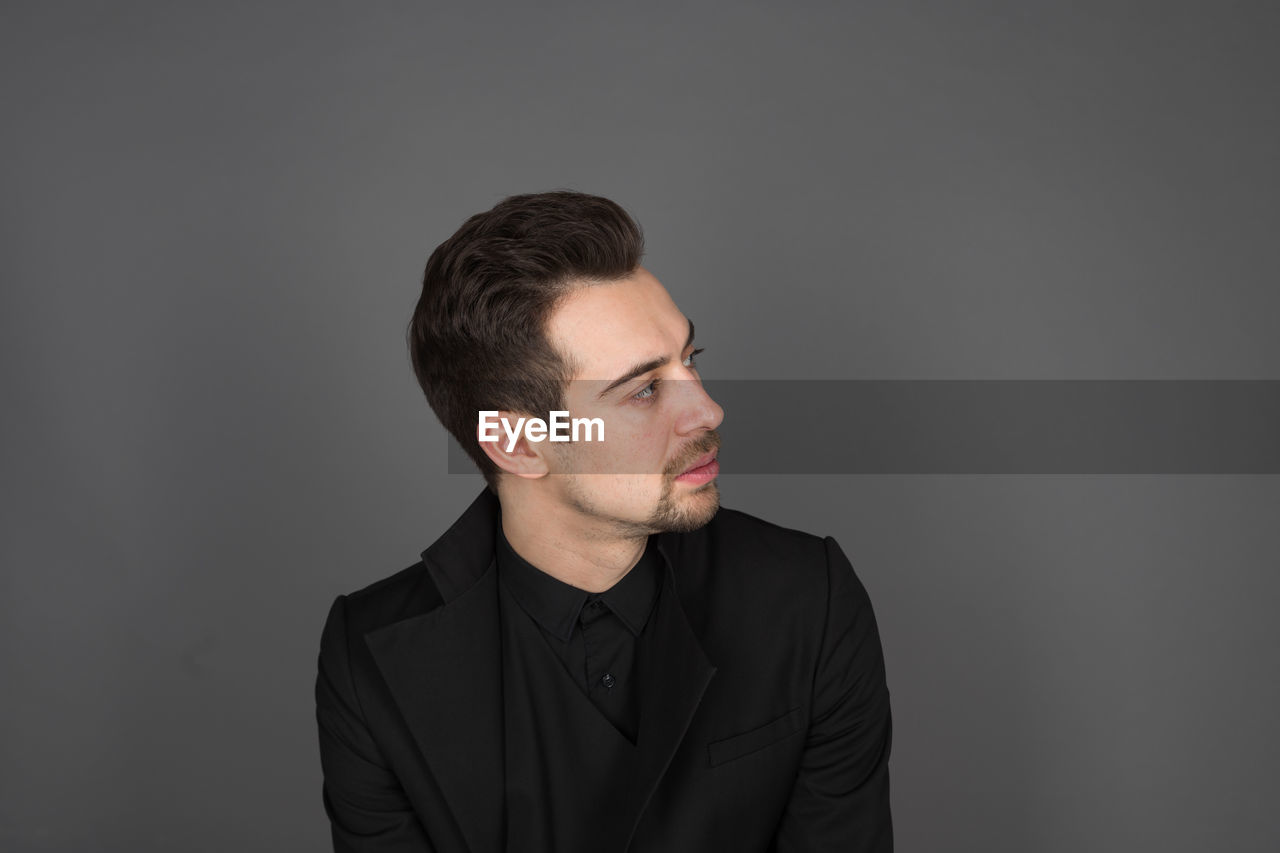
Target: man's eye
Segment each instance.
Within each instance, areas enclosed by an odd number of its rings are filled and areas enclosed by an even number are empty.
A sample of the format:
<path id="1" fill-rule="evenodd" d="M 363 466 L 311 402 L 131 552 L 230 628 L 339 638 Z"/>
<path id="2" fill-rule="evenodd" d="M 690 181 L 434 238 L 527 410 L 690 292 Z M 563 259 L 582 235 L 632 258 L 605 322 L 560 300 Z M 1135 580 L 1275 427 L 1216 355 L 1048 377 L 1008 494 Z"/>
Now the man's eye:
<path id="1" fill-rule="evenodd" d="M 632 399 L 639 402 L 650 402 L 657 398 L 657 387 L 661 380 L 656 378 L 639 391 L 632 395 Z M 692 351 L 690 354 L 682 363 L 687 367 L 696 367 L 695 357 L 706 349 L 704 348 L 699 348 Z"/>
<path id="2" fill-rule="evenodd" d="M 657 385 L 660 380 L 655 379 L 634 395 L 632 399 L 644 402 L 656 398 L 657 392 Z"/>

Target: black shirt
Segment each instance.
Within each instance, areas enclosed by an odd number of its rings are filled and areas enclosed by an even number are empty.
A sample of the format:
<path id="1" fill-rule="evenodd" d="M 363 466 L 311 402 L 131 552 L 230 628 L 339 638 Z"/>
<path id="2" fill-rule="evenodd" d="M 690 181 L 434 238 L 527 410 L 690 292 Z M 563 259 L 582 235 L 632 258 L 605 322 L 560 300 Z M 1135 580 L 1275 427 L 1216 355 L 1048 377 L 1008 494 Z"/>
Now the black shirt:
<path id="1" fill-rule="evenodd" d="M 639 561 L 617 584 L 602 593 L 590 593 L 561 581 L 532 565 L 514 550 L 498 525 L 496 554 L 499 579 L 525 613 L 533 620 L 572 678 L 604 716 L 634 744 L 638 727 L 638 699 L 633 682 L 636 645 L 648 621 L 662 584 L 661 556 L 655 548 L 655 537 L 651 536 Z"/>

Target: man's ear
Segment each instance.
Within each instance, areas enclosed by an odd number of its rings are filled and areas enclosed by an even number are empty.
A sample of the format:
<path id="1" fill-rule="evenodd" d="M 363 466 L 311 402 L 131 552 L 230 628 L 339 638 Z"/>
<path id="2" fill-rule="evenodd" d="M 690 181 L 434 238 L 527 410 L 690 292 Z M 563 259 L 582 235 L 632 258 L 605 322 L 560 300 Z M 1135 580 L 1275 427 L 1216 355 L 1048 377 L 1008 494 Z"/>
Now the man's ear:
<path id="1" fill-rule="evenodd" d="M 481 412 L 477 425 L 477 439 L 480 447 L 499 469 L 514 476 L 530 479 L 537 479 L 547 474 L 549 470 L 543 455 L 545 442 L 533 442 L 526 436 L 525 427 L 533 416 L 504 410 Z"/>

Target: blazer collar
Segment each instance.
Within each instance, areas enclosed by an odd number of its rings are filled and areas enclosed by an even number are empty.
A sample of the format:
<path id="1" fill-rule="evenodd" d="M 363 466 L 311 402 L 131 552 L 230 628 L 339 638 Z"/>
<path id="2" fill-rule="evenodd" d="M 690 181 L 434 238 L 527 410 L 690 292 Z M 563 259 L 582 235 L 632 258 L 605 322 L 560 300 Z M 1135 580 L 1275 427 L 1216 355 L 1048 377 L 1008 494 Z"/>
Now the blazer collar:
<path id="1" fill-rule="evenodd" d="M 427 570 L 447 605 L 474 585 L 489 568 L 495 554 L 495 537 L 500 515 L 500 504 L 496 495 L 486 488 L 476 497 L 468 508 L 441 537 L 421 554 Z"/>
<path id="2" fill-rule="evenodd" d="M 497 497 L 486 488 L 440 538 L 422 553 L 423 563 L 444 601 L 435 609 L 366 633 L 366 642 L 457 824 L 427 827 L 441 851 L 454 849 L 476 853 L 501 853 L 504 846 L 504 737 L 501 638 L 494 536 L 501 512 Z M 678 533 L 657 534 L 656 548 L 662 555 L 667 580 L 647 630 L 653 632 L 644 648 L 640 683 L 641 715 L 638 743 L 644 750 L 643 766 L 635 779 L 619 849 L 624 849 L 644 809 L 670 763 L 714 673 L 688 621 L 677 594 Z M 452 846 L 438 839 L 455 838 Z"/>

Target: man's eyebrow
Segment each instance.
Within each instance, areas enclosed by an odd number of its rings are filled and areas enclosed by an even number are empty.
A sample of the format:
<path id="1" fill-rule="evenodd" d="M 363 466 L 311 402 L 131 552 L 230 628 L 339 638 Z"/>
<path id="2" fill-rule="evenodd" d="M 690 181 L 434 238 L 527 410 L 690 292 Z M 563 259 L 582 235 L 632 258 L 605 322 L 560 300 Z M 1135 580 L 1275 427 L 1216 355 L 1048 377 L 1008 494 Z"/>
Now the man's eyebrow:
<path id="1" fill-rule="evenodd" d="M 625 374 L 614 380 L 602 391 L 597 396 L 597 400 L 601 399 L 615 389 L 638 376 L 661 367 L 669 362 L 669 356 L 663 356 L 635 365 Z M 686 348 L 694 341 L 694 323 L 690 320 L 688 321 L 689 329 L 687 339 L 682 349 Z"/>

